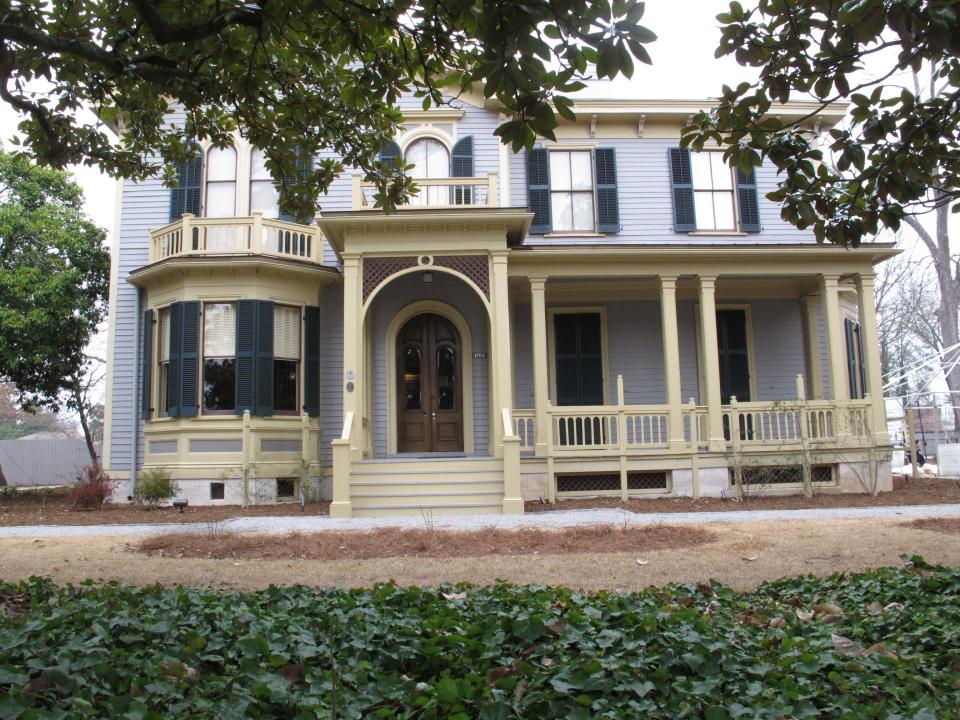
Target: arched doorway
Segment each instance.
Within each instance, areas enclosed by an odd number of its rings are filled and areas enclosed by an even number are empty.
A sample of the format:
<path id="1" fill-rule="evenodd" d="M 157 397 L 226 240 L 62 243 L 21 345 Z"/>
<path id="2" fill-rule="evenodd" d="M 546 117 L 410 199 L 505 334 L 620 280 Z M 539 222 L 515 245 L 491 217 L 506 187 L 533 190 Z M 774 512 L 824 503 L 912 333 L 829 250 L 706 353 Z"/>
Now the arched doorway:
<path id="1" fill-rule="evenodd" d="M 464 448 L 462 385 L 462 345 L 459 332 L 449 320 L 435 313 L 423 313 L 410 318 L 397 334 L 396 346 L 397 390 L 397 451 L 402 453 L 419 452 L 462 452 Z"/>

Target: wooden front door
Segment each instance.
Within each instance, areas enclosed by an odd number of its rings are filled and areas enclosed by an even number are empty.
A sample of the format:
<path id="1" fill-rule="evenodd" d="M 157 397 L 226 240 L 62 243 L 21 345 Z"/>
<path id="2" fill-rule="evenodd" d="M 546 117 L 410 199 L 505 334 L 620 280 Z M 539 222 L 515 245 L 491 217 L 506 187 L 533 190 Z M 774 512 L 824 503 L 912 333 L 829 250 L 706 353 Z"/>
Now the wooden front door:
<path id="1" fill-rule="evenodd" d="M 397 338 L 398 438 L 398 452 L 463 452 L 462 391 L 461 369 L 462 365 L 460 337 L 455 327 L 447 320 L 436 314 L 422 314 L 411 319 L 402 328 Z"/>

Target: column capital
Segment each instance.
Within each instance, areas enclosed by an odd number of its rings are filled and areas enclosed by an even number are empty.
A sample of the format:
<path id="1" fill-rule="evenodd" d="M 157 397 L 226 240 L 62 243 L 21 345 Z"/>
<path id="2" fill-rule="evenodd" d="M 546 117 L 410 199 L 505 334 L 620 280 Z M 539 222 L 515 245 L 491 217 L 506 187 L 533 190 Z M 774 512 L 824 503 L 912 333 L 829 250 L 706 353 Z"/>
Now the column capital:
<path id="1" fill-rule="evenodd" d="M 528 278 L 530 285 L 532 291 L 544 292 L 547 279 L 547 277 L 537 277 L 532 277 Z"/>
<path id="2" fill-rule="evenodd" d="M 824 273 L 820 275 L 821 282 L 826 286 L 830 287 L 834 287 L 838 286 L 840 277 L 840 273 Z"/>
<path id="3" fill-rule="evenodd" d="M 858 286 L 863 287 L 869 286 L 874 288 L 876 279 L 876 274 L 872 272 L 866 272 L 864 273 L 857 273 L 855 276 L 855 281 Z"/>
<path id="4" fill-rule="evenodd" d="M 659 275 L 658 278 L 661 287 L 668 287 L 675 288 L 678 279 L 678 275 Z"/>
<path id="5" fill-rule="evenodd" d="M 701 289 L 714 289 L 716 284 L 717 279 L 717 275 L 697 275 L 697 279 L 698 285 Z"/>
<path id="6" fill-rule="evenodd" d="M 494 263 L 499 264 L 506 264 L 508 260 L 509 250 L 497 250 L 489 252 Z"/>

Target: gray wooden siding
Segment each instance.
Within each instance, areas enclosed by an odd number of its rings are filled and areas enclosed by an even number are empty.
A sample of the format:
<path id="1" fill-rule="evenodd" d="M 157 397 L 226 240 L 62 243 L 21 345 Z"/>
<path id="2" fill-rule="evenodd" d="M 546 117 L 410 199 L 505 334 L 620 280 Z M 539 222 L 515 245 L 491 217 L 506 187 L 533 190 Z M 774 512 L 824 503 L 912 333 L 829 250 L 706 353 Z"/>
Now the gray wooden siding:
<path id="1" fill-rule="evenodd" d="M 385 454 L 387 447 L 387 352 L 393 352 L 386 345 L 386 333 L 390 323 L 398 311 L 416 301 L 426 299 L 437 300 L 449 304 L 462 314 L 470 327 L 473 353 L 485 353 L 486 359 L 473 359 L 472 387 L 474 410 L 473 414 L 475 450 L 477 454 L 486 454 L 489 450 L 489 385 L 488 381 L 489 345 L 489 326 L 486 311 L 479 297 L 460 280 L 444 273 L 434 273 L 433 285 L 426 287 L 417 273 L 395 279 L 379 293 L 374 302 L 367 317 L 371 327 L 374 377 L 372 381 L 374 450 L 377 455 Z"/>
<path id="2" fill-rule="evenodd" d="M 609 370 L 608 403 L 616 404 L 616 377 L 623 374 L 626 404 L 659 404 L 665 402 L 661 322 L 659 302 L 654 301 L 612 301 L 608 302 L 550 303 L 547 310 L 574 307 L 605 308 L 607 317 L 607 363 Z M 785 400 L 795 398 L 795 375 L 805 372 L 801 309 L 798 301 L 786 300 L 740 302 L 750 306 L 754 343 L 757 400 Z M 519 303 L 513 306 L 515 407 L 528 410 L 534 406 L 530 304 Z M 678 301 L 678 323 L 680 346 L 681 396 L 684 403 L 691 398 L 700 403 L 694 301 Z"/>
<path id="3" fill-rule="evenodd" d="M 343 386 L 344 382 L 343 359 L 343 290 L 341 285 L 333 284 L 325 288 L 321 300 L 321 339 L 320 343 L 321 385 L 320 411 L 321 427 L 320 449 L 319 458 L 322 465 L 332 466 L 332 452 L 331 441 L 340 436 L 343 422 Z"/>
<path id="4" fill-rule="evenodd" d="M 597 146 L 616 149 L 619 207 L 622 230 L 618 233 L 595 237 L 556 237 L 528 236 L 527 245 L 550 244 L 654 243 L 679 242 L 691 244 L 744 243 L 748 244 L 814 242 L 812 233 L 798 230 L 780 219 L 780 206 L 766 199 L 765 195 L 776 187 L 776 169 L 767 165 L 757 170 L 758 193 L 762 232 L 745 236 L 715 237 L 699 237 L 673 232 L 672 190 L 668 164 L 668 148 L 678 146 L 678 141 L 669 139 L 622 138 L 596 140 Z M 527 207 L 526 174 L 526 154 L 522 151 L 510 157 L 511 206 Z"/>

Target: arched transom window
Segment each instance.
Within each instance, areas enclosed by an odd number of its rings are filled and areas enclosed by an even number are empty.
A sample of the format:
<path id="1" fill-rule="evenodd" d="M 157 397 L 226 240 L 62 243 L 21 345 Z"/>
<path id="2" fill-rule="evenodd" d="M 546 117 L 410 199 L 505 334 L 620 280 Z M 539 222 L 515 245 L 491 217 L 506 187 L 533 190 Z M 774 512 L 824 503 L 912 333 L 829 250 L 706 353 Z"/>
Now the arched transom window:
<path id="1" fill-rule="evenodd" d="M 411 174 L 414 179 L 438 179 L 450 177 L 450 155 L 445 145 L 440 141 L 429 138 L 423 138 L 415 141 L 408 146 L 405 153 L 405 162 L 414 166 Z M 419 195 L 410 199 L 410 205 L 440 205 L 449 203 L 449 188 L 444 186 L 434 187 L 422 186 Z"/>

